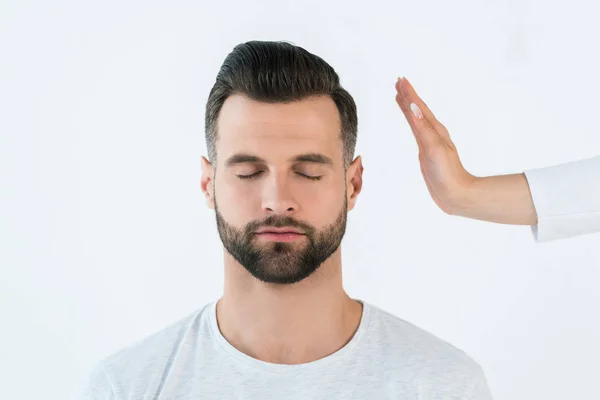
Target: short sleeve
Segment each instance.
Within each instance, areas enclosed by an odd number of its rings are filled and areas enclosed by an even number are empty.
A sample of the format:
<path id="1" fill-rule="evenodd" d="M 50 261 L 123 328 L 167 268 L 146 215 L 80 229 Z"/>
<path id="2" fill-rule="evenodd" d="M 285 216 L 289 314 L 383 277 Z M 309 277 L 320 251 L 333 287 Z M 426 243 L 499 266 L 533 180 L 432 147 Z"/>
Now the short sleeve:
<path id="1" fill-rule="evenodd" d="M 102 364 L 98 362 L 90 368 L 84 376 L 77 384 L 71 394 L 70 400 L 116 400 L 111 382 Z"/>
<path id="2" fill-rule="evenodd" d="M 531 227 L 532 233 L 536 242 L 541 242 L 593 233 L 600 232 L 600 155 L 592 158 L 542 168 L 532 169 L 524 171 L 529 187 L 537 214 L 538 224 Z"/>
<path id="3" fill-rule="evenodd" d="M 492 394 L 485 377 L 482 377 L 478 382 L 475 387 L 470 396 L 467 400 L 493 400 Z"/>
<path id="4" fill-rule="evenodd" d="M 471 391 L 469 396 L 464 399 L 466 400 L 493 400 L 490 387 L 489 387 L 485 373 L 481 365 L 476 363 L 477 368 L 476 377 L 478 378 L 475 385 Z"/>

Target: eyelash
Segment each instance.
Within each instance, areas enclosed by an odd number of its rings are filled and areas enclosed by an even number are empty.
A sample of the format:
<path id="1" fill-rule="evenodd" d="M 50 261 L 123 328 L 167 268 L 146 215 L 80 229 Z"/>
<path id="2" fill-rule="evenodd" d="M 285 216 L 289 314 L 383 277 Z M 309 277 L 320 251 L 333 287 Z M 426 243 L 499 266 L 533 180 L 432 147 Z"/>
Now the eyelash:
<path id="1" fill-rule="evenodd" d="M 265 171 L 259 171 L 255 173 L 250 175 L 237 175 L 238 178 L 243 179 L 251 179 L 256 177 Z M 316 181 L 321 179 L 323 177 L 321 176 L 315 176 L 315 177 L 304 175 L 305 174 L 295 173 L 305 178 Z"/>

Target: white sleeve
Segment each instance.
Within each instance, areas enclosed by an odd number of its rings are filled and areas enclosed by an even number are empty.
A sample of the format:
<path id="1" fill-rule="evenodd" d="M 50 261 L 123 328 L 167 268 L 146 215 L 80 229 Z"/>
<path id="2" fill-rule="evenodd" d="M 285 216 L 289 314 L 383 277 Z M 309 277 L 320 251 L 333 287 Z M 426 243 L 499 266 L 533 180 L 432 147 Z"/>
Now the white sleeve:
<path id="1" fill-rule="evenodd" d="M 493 400 L 493 397 L 485 374 L 480 364 L 477 364 L 479 371 L 480 378 L 471 393 L 467 400 Z"/>
<path id="2" fill-rule="evenodd" d="M 87 370 L 82 379 L 78 381 L 74 389 L 71 391 L 69 399 L 72 400 L 114 400 L 115 397 L 111 382 L 101 362 L 98 362 Z"/>
<path id="3" fill-rule="evenodd" d="M 524 171 L 532 196 L 538 219 L 538 224 L 531 227 L 536 242 L 542 242 L 592 233 L 600 231 L 600 155 L 592 158 L 541 168 L 532 169 Z"/>

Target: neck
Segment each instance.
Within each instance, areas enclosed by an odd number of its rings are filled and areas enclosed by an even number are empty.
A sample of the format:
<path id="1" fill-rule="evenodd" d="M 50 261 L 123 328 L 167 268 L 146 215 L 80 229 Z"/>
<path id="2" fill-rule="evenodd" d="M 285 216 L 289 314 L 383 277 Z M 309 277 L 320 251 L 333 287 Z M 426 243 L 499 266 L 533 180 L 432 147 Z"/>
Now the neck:
<path id="1" fill-rule="evenodd" d="M 221 333 L 229 343 L 240 351 L 254 358 L 267 362 L 283 364 L 296 364 L 310 362 L 327 356 L 342 348 L 352 338 L 358 327 L 362 314 L 362 305 L 348 296 L 342 287 L 341 258 L 341 249 L 339 248 L 312 275 L 298 283 L 285 285 L 264 283 L 254 278 L 235 260 L 225 250 L 225 276 L 224 293 L 217 303 L 217 320 Z"/>

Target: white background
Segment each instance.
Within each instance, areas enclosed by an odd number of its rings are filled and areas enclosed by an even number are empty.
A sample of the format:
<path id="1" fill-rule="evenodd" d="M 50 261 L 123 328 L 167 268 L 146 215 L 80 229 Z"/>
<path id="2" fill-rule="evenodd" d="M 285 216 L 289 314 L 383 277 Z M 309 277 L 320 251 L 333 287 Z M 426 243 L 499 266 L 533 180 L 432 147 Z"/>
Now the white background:
<path id="1" fill-rule="evenodd" d="M 366 300 L 447 340 L 482 363 L 495 399 L 599 399 L 600 319 L 600 236 L 594 235 L 536 244 L 529 227 L 501 225 L 448 216 L 435 206 L 420 175 L 415 140 L 394 99 L 396 77 L 406 75 L 452 136 L 466 168 L 476 176 L 503 174 L 590 157 L 600 153 L 600 136 L 596 118 L 600 100 L 597 6 L 587 1 L 400 1 L 338 2 L 62 1 L 1 1 L 0 14 L 0 397 L 4 399 L 64 399 L 93 362 L 166 326 L 222 294 L 222 249 L 212 211 L 206 207 L 199 185 L 201 155 L 206 155 L 204 136 L 204 106 L 219 67 L 236 44 L 250 40 L 286 40 L 328 60 L 357 102 L 360 123 L 357 155 L 364 156 L 364 187 L 356 208 L 349 213 L 348 230 L 343 243 L 344 285 L 350 296 Z"/>

